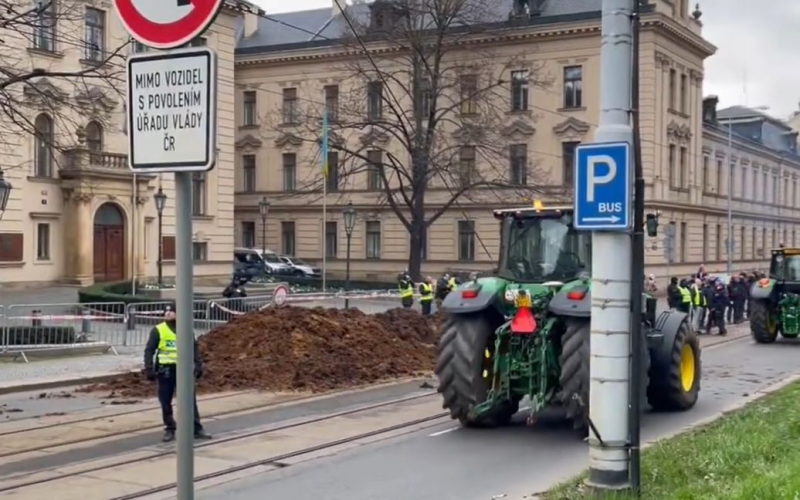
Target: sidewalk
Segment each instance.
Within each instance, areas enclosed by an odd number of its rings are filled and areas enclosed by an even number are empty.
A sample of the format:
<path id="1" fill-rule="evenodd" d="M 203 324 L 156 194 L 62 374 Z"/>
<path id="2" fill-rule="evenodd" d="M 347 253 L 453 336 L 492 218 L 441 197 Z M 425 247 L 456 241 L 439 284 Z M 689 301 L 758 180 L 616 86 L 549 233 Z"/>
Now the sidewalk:
<path id="1" fill-rule="evenodd" d="M 0 361 L 0 394 L 67 386 L 86 383 L 98 382 L 122 372 L 140 369 L 143 364 L 143 350 L 138 348 L 118 348 L 118 356 L 111 353 L 51 359 L 32 359 L 28 364 L 21 360 L 14 361 L 10 358 Z"/>

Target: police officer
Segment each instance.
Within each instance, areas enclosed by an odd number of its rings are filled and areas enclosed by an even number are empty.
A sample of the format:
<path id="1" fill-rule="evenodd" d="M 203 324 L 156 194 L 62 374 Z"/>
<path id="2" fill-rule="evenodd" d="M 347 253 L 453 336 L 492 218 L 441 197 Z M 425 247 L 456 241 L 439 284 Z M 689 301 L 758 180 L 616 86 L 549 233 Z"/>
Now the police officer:
<path id="1" fill-rule="evenodd" d="M 165 313 L 165 321 L 159 324 L 151 330 L 149 339 L 145 348 L 144 361 L 147 378 L 152 381 L 157 381 L 159 402 L 161 406 L 163 423 L 165 427 L 164 442 L 169 442 L 175 440 L 176 423 L 173 415 L 172 400 L 176 392 L 178 352 L 177 354 L 176 313 L 170 309 Z M 211 439 L 210 435 L 205 432 L 201 423 L 195 396 L 194 405 L 194 433 L 195 439 Z M 199 350 L 195 340 L 194 349 L 194 371 L 196 379 L 202 377 L 203 371 L 203 365 Z"/>
<path id="2" fill-rule="evenodd" d="M 667 289 L 667 293 L 668 307 L 671 309 L 677 309 L 682 299 L 680 291 L 677 277 L 670 277 L 670 283 Z"/>
<path id="3" fill-rule="evenodd" d="M 454 291 L 457 287 L 458 285 L 458 281 L 455 276 L 453 276 L 448 279 L 448 289 L 450 292 Z"/>
<path id="4" fill-rule="evenodd" d="M 437 280 L 436 284 L 435 297 L 437 308 L 441 308 L 441 306 L 446 297 L 449 293 L 449 283 L 450 277 L 448 273 L 445 273 L 442 277 Z"/>
<path id="5" fill-rule="evenodd" d="M 422 310 L 422 315 L 430 315 L 431 311 L 431 307 L 434 296 L 433 295 L 434 287 L 433 285 L 434 281 L 429 275 L 424 282 L 419 283 L 420 302 Z"/>
<path id="6" fill-rule="evenodd" d="M 398 287 L 401 299 L 401 303 L 404 308 L 411 308 L 413 305 L 414 288 L 413 281 L 405 271 L 398 276 Z"/>
<path id="7" fill-rule="evenodd" d="M 725 285 L 720 280 L 716 285 L 711 304 L 712 323 L 719 328 L 719 334 L 723 336 L 727 334 L 725 323 L 725 313 L 730 304 L 730 300 L 727 294 Z M 710 322 L 709 327 L 709 333 L 712 325 Z"/>
<path id="8" fill-rule="evenodd" d="M 692 299 L 691 298 L 691 294 L 686 280 L 682 280 L 677 287 L 678 291 L 680 294 L 680 301 L 675 307 L 680 311 L 689 314 L 690 312 Z"/>

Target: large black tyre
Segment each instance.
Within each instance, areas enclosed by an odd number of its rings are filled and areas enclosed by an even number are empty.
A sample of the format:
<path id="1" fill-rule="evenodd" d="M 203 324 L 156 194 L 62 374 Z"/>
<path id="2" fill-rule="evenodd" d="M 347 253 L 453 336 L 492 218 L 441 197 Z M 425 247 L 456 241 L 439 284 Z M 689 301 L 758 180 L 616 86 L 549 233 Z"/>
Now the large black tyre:
<path id="1" fill-rule="evenodd" d="M 699 341 L 696 334 L 690 327 L 687 321 L 682 321 L 679 327 L 670 350 L 666 352 L 662 359 L 657 358 L 658 354 L 653 354 L 650 370 L 650 383 L 647 389 L 647 399 L 653 409 L 661 411 L 681 411 L 686 410 L 694 406 L 699 396 L 701 375 L 701 362 Z"/>
<path id="2" fill-rule="evenodd" d="M 494 352 L 494 330 L 486 317 L 479 313 L 475 314 L 450 316 L 442 326 L 443 332 L 438 344 L 438 357 L 435 372 L 440 381 L 438 391 L 444 396 L 443 408 L 449 410 L 451 417 L 460 421 L 462 425 L 470 427 L 493 427 L 507 424 L 518 410 L 518 401 L 507 401 L 499 405 L 490 412 L 476 419 L 469 414 L 473 408 L 486 400 L 492 379 L 492 367 Z M 491 357 L 486 358 L 485 353 L 488 348 Z"/>
<path id="3" fill-rule="evenodd" d="M 765 300 L 753 300 L 751 305 L 750 318 L 750 324 L 751 334 L 754 340 L 758 343 L 766 344 L 775 342 L 778 334 L 778 328 L 776 323 L 770 320 L 770 302 Z"/>
<path id="4" fill-rule="evenodd" d="M 590 324 L 589 320 L 567 319 L 561 342 L 562 347 L 559 361 L 561 369 L 559 379 L 560 389 L 558 400 L 565 409 L 567 418 L 571 420 L 575 429 L 584 432 L 588 429 L 588 420 L 590 377 Z"/>

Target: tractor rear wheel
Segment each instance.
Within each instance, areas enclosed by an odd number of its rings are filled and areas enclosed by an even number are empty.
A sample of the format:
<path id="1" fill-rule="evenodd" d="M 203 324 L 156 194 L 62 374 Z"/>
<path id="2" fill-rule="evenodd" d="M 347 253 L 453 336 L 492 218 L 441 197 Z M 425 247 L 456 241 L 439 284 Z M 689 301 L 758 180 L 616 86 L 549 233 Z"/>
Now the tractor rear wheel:
<path id="1" fill-rule="evenodd" d="M 480 314 L 475 314 L 450 316 L 442 326 L 443 332 L 439 342 L 437 363 L 435 371 L 440 383 L 438 391 L 442 394 L 444 399 L 443 408 L 449 410 L 451 417 L 460 421 L 462 425 L 472 427 L 493 427 L 507 424 L 518 410 L 519 401 L 505 401 L 499 404 L 489 412 L 477 418 L 471 415 L 471 411 L 478 405 L 486 401 L 493 378 L 494 350 L 494 330 L 487 318 Z"/>
<path id="2" fill-rule="evenodd" d="M 778 331 L 778 325 L 770 310 L 770 305 L 769 301 L 761 300 L 752 300 L 750 316 L 750 324 L 751 334 L 755 341 L 764 344 L 776 342 Z"/>
<path id="3" fill-rule="evenodd" d="M 559 381 L 561 389 L 558 397 L 559 401 L 566 410 L 566 415 L 573 423 L 573 428 L 585 432 L 588 428 L 589 391 L 590 387 L 590 324 L 589 320 L 567 319 L 565 328 L 561 341 L 562 348 L 559 360 L 561 369 Z"/>
<path id="4" fill-rule="evenodd" d="M 700 353 L 700 345 L 696 334 L 689 326 L 688 321 L 682 321 L 674 336 L 666 336 L 672 340 L 672 346 L 660 352 L 655 351 L 651 360 L 650 383 L 647 389 L 647 399 L 654 410 L 669 411 L 686 410 L 694 406 L 699 396 L 701 372 Z"/>

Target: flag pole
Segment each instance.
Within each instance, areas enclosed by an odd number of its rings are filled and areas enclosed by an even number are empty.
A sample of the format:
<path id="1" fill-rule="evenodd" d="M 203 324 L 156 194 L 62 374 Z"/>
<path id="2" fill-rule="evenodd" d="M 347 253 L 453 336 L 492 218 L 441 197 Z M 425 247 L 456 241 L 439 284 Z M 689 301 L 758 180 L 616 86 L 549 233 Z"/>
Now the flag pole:
<path id="1" fill-rule="evenodd" d="M 323 109 L 323 134 L 321 151 L 323 171 L 323 213 L 322 236 L 322 292 L 326 293 L 327 259 L 327 189 L 328 165 L 328 117 L 326 105 Z"/>

